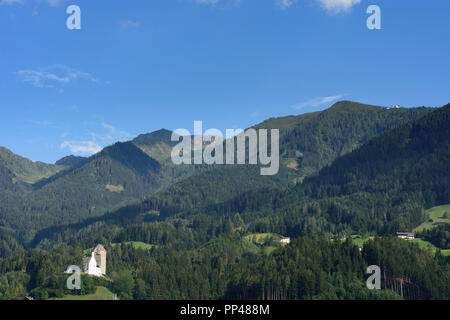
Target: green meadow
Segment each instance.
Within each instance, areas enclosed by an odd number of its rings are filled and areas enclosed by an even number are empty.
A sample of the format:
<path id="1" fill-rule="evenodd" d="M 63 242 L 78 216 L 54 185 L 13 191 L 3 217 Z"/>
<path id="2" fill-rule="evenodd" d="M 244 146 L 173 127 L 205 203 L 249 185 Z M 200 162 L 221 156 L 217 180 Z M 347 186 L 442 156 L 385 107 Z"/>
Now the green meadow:
<path id="1" fill-rule="evenodd" d="M 133 246 L 133 248 L 138 249 L 145 249 L 147 250 L 152 248 L 156 248 L 159 246 L 155 245 L 149 244 L 143 242 L 137 241 L 126 241 L 122 243 Z M 83 253 L 86 255 L 90 254 L 94 248 L 90 248 L 83 250 Z M 111 244 L 113 247 L 119 245 L 123 244 L 121 243 L 113 243 Z"/>
<path id="2" fill-rule="evenodd" d="M 62 298 L 58 298 L 50 299 L 51 300 L 115 300 L 115 296 L 110 290 L 105 287 L 101 286 L 99 286 L 98 288 L 97 286 L 95 293 L 86 295 L 67 295 Z"/>
<path id="3" fill-rule="evenodd" d="M 137 241 L 125 241 L 127 242 L 122 242 L 128 245 L 132 245 L 134 249 L 147 249 L 147 250 L 152 248 L 156 248 L 157 247 L 156 245 L 148 244 L 143 242 Z M 113 243 L 112 246 L 116 246 L 122 244 L 120 243 Z"/>
<path id="4" fill-rule="evenodd" d="M 429 229 L 435 227 L 434 223 L 439 222 L 445 222 L 450 223 L 450 218 L 444 218 L 444 214 L 447 213 L 447 216 L 450 216 L 450 204 L 446 204 L 448 205 L 437 206 L 426 210 L 427 215 L 428 213 L 429 218 L 428 220 L 417 227 L 412 231 L 416 232 L 420 232 L 426 229 Z"/>
<path id="5" fill-rule="evenodd" d="M 258 245 L 262 245 L 268 242 L 272 241 L 272 240 L 275 235 L 276 234 L 270 233 L 254 233 L 252 234 L 251 234 L 244 236 L 244 240 L 250 241 Z"/>

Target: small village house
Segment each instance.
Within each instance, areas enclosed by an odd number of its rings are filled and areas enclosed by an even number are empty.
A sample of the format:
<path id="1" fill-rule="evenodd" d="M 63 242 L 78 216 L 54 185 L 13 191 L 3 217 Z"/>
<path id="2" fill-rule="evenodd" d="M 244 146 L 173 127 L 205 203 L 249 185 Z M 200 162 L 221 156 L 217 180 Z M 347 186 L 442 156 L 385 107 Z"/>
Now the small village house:
<path id="1" fill-rule="evenodd" d="M 281 243 L 289 244 L 290 242 L 290 237 L 282 237 L 280 240 Z"/>
<path id="2" fill-rule="evenodd" d="M 290 242 L 290 237 L 287 237 L 276 235 L 273 238 L 273 240 L 282 244 L 289 244 Z"/>
<path id="3" fill-rule="evenodd" d="M 410 232 L 397 232 L 397 237 L 402 239 L 406 239 L 410 240 L 415 239 L 415 235 L 417 234 Z"/>

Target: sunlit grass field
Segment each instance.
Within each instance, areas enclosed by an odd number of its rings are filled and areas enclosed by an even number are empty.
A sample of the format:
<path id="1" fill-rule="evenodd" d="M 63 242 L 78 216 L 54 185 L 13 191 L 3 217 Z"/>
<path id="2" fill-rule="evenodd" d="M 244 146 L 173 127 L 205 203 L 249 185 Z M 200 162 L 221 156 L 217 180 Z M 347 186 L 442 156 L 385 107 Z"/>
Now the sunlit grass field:
<path id="1" fill-rule="evenodd" d="M 96 292 L 92 294 L 86 295 L 70 295 L 64 296 L 63 298 L 59 298 L 49 299 L 52 300 L 115 300 L 115 296 L 114 295 L 110 290 L 105 287 L 100 286 L 96 288 Z"/>
<path id="2" fill-rule="evenodd" d="M 437 206 L 429 209 L 425 212 L 429 215 L 430 219 L 417 227 L 412 231 L 416 232 L 420 232 L 426 229 L 429 229 L 434 227 L 433 223 L 440 222 L 445 222 L 450 223 L 450 219 L 449 218 L 445 218 L 443 217 L 446 212 L 449 217 L 450 215 L 450 204 L 446 204 L 448 205 Z"/>

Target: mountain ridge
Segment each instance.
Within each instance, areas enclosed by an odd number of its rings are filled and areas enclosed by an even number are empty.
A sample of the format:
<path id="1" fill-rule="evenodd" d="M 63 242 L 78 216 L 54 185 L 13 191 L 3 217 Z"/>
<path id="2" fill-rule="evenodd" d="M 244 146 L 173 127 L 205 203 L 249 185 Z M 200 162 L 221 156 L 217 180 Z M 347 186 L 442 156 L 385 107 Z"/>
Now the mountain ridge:
<path id="1" fill-rule="evenodd" d="M 66 156 L 60 159 L 55 162 L 55 165 L 59 165 L 69 167 L 69 168 L 77 166 L 84 162 L 87 158 L 85 157 L 70 155 L 68 156 Z"/>
<path id="2" fill-rule="evenodd" d="M 396 132 L 403 132 L 416 123 L 426 122 L 430 118 L 436 118 L 435 112 L 449 107 L 444 107 L 429 113 L 421 118 L 406 123 L 369 140 L 354 151 L 337 158 L 330 167 L 323 168 L 318 175 L 307 178 L 292 189 L 272 186 L 264 182 L 261 189 L 242 189 L 234 194 L 216 194 L 220 189 L 239 181 L 245 175 L 239 172 L 234 179 L 230 171 L 224 176 L 216 175 L 220 169 L 198 174 L 182 181 L 179 185 L 174 185 L 135 205 L 101 217 L 91 222 L 98 226 L 105 222 L 110 227 L 174 217 L 189 219 L 191 215 L 208 214 L 216 218 L 238 212 L 242 219 L 254 227 L 253 232 L 275 232 L 292 236 L 302 235 L 306 224 L 311 218 L 323 229 L 316 232 L 347 231 L 351 228 L 355 232 L 371 232 L 378 231 L 387 233 L 420 223 L 424 219 L 422 206 L 433 203 L 412 201 L 410 205 L 403 205 L 409 193 L 401 194 L 399 205 L 390 205 L 391 198 L 396 199 L 392 191 L 381 188 L 384 184 L 380 183 L 380 189 L 371 195 L 371 190 L 360 185 L 352 186 L 352 192 L 336 192 L 336 184 L 345 187 L 345 183 L 339 181 L 330 184 L 324 177 L 329 168 L 334 168 L 347 159 L 362 153 L 373 144 L 375 140 L 386 139 L 391 136 L 402 137 Z M 67 226 L 67 231 L 59 230 L 65 234 L 77 234 L 78 230 L 89 229 L 89 224 L 76 226 Z M 432 191 L 434 185 L 422 184 Z M 343 169 L 333 169 L 339 173 L 348 171 Z M 350 161 L 348 172 L 352 172 L 351 163 L 356 161 Z M 371 155 L 366 158 L 368 162 L 375 157 Z M 449 176 L 443 171 L 439 174 L 443 177 Z M 442 131 L 440 135 L 446 137 L 446 131 Z M 385 171 L 379 168 L 375 171 L 381 173 Z M 387 142 L 380 145 L 389 145 L 391 138 Z M 383 194 L 389 195 L 387 199 L 383 199 Z M 402 150 L 399 146 L 393 150 Z M 434 164 L 433 168 L 437 170 L 438 166 Z M 366 186 L 372 185 L 366 181 Z M 420 155 L 425 154 L 426 148 Z M 365 165 L 370 169 L 372 165 Z M 386 222 L 386 229 L 382 224 Z M 333 206 L 329 207 L 332 200 Z"/>
<path id="3" fill-rule="evenodd" d="M 24 183 L 28 184 L 32 184 L 42 179 L 51 177 L 53 175 L 61 171 L 66 167 L 62 166 L 54 165 L 38 161 L 33 161 L 26 158 L 20 156 L 14 153 L 10 150 L 5 147 L 0 146 L 0 159 L 5 163 L 3 164 L 13 172 L 17 179 Z"/>
<path id="4" fill-rule="evenodd" d="M 199 191 L 195 197 L 198 205 L 210 205 L 215 203 L 215 198 L 225 200 L 229 199 L 227 193 L 234 195 L 263 186 L 267 181 L 256 172 L 230 168 L 219 169 L 228 172 L 225 180 L 218 170 L 217 174 L 211 173 L 217 168 L 206 166 L 176 166 L 170 160 L 170 152 L 175 142 L 170 141 L 171 131 L 162 129 L 152 133 L 140 135 L 131 141 L 113 144 L 85 160 L 80 165 L 65 169 L 53 176 L 34 184 L 34 188 L 23 196 L 18 194 L 0 206 L 0 226 L 20 230 L 22 244 L 32 239 L 35 232 L 53 226 L 75 223 L 98 216 L 152 196 L 156 192 L 175 187 L 168 193 L 173 195 L 180 194 L 175 183 L 187 179 L 185 185 L 190 189 Z M 381 107 L 373 111 L 352 103 L 360 111 L 350 112 L 341 112 L 335 108 L 333 113 L 324 111 L 311 114 L 300 115 L 289 119 L 290 123 L 286 123 L 285 119 L 281 119 L 281 124 L 285 126 L 280 138 L 281 164 L 280 177 L 283 176 L 285 187 L 292 185 L 309 175 L 313 174 L 339 156 L 359 146 L 372 136 L 408 121 L 419 117 L 431 111 L 423 108 L 395 110 L 385 110 Z M 253 184 L 239 184 L 239 180 L 247 177 Z M 258 128 L 263 124 L 270 128 L 274 120 L 265 120 Z M 290 164 L 293 160 L 298 163 L 298 169 L 291 169 Z M 220 188 L 220 193 L 213 193 L 211 188 Z M 279 179 L 275 176 L 270 178 L 276 183 Z M 233 189 L 227 190 L 224 181 Z M 188 197 L 189 193 L 181 190 Z M 346 107 L 344 101 L 340 106 Z"/>

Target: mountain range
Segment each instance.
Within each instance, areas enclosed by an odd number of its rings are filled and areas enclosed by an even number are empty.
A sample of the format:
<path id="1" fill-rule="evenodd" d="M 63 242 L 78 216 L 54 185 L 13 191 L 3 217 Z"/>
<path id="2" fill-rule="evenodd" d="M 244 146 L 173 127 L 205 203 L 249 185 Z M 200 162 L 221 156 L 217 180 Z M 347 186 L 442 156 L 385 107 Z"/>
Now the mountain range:
<path id="1" fill-rule="evenodd" d="M 424 235 L 440 246 L 436 253 L 421 250 L 413 243 L 399 242 L 391 236 L 400 231 L 410 231 L 430 219 L 425 209 L 450 203 L 448 164 L 450 160 L 450 104 L 439 108 L 385 108 L 342 100 L 324 111 L 266 120 L 252 128 L 280 129 L 280 170 L 275 176 L 261 176 L 258 165 L 174 165 L 169 157 L 176 142 L 171 141 L 172 132 L 164 129 L 109 146 L 88 158 L 68 156 L 52 164 L 36 163 L 16 155 L 4 148 L 0 148 L 0 273 L 0 280 L 17 284 L 16 291 L 3 293 L 6 297 L 14 297 L 21 291 L 41 299 L 64 295 L 59 268 L 77 261 L 85 250 L 103 242 L 108 251 L 113 284 L 99 280 L 101 284 L 118 292 L 122 298 L 158 299 L 163 298 L 303 299 L 428 298 L 448 298 L 448 261 L 438 250 L 446 248 L 446 226 L 440 226 Z M 369 262 L 383 267 L 385 291 L 368 293 L 363 285 L 364 265 Z M 353 235 L 366 238 L 362 253 L 349 241 L 336 241 Z M 272 240 L 281 235 L 296 239 L 286 249 Z M 410 287 L 397 291 L 399 282 L 409 281 Z"/>
<path id="2" fill-rule="evenodd" d="M 205 214 L 216 217 L 238 213 L 247 229 L 254 232 L 276 232 L 293 236 L 327 232 L 332 234 L 341 233 L 364 233 L 391 234 L 403 230 L 410 230 L 425 220 L 424 208 L 449 203 L 450 197 L 447 186 L 450 182 L 447 166 L 449 158 L 449 105 L 426 113 L 422 118 L 401 124 L 370 139 L 360 147 L 339 157 L 331 164 L 324 167 L 315 174 L 302 178 L 302 182 L 298 182 L 298 170 L 285 166 L 276 177 L 259 177 L 255 166 L 229 166 L 199 173 L 182 180 L 134 205 L 127 206 L 102 216 L 89 219 L 80 223 L 48 228 L 41 231 L 34 240 L 34 245 L 46 238 L 56 240 L 61 238 L 66 241 L 83 238 L 95 224 L 97 234 L 114 226 L 119 227 L 153 221 L 182 217 L 192 221 L 198 215 Z M 292 179 L 294 172 L 296 184 L 282 183 Z"/>
<path id="3" fill-rule="evenodd" d="M 1 187 L 5 190 L 0 196 L 3 200 L 0 209 L 0 225 L 11 232 L 17 240 L 25 245 L 32 240 L 37 232 L 46 228 L 81 222 L 86 219 L 91 219 L 144 199 L 158 192 L 163 199 L 169 194 L 178 199 L 182 207 L 188 203 L 192 207 L 214 204 L 228 200 L 244 192 L 270 188 L 289 187 L 316 173 L 337 158 L 354 150 L 373 137 L 407 122 L 421 117 L 434 109 L 428 108 L 411 108 L 391 109 L 345 101 L 341 101 L 324 111 L 287 117 L 267 119 L 253 128 L 280 128 L 281 169 L 278 175 L 268 178 L 259 176 L 251 167 L 234 166 L 219 168 L 186 165 L 176 166 L 170 161 L 170 153 L 176 142 L 171 141 L 172 132 L 164 129 L 148 134 L 141 135 L 129 142 L 117 143 L 88 158 L 70 157 L 59 160 L 53 165 L 30 161 L 18 156 L 3 148 L 0 152 Z"/>

